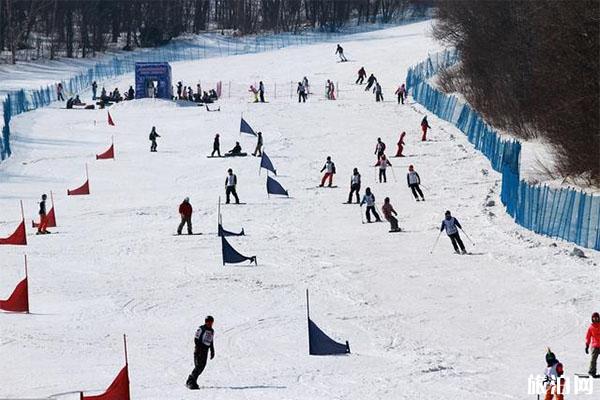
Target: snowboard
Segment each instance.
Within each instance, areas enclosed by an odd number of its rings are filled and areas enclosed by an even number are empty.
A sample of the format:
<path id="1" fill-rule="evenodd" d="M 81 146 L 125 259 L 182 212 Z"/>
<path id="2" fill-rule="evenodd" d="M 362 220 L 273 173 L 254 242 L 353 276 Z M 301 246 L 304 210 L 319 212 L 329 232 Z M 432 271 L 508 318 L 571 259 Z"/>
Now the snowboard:
<path id="1" fill-rule="evenodd" d="M 599 379 L 600 379 L 600 375 L 592 376 L 588 374 L 577 373 L 573 374 L 579 378 Z"/>
<path id="2" fill-rule="evenodd" d="M 244 153 L 232 154 L 226 154 L 222 157 L 246 157 L 247 155 L 247 153 L 243 152 Z"/>
<path id="3" fill-rule="evenodd" d="M 203 235 L 203 233 L 198 233 L 186 234 L 188 233 L 176 234 L 176 233 L 172 235 L 174 236 L 192 236 Z"/>
<path id="4" fill-rule="evenodd" d="M 355 204 L 353 205 L 358 205 L 361 203 L 346 202 L 341 203 L 343 204 L 350 205 Z"/>
<path id="5" fill-rule="evenodd" d="M 208 158 L 223 158 L 226 156 L 205 156 Z"/>
<path id="6" fill-rule="evenodd" d="M 236 202 L 232 202 L 230 203 L 223 203 L 221 204 L 228 205 L 245 205 L 248 204 L 244 202 L 234 203 Z"/>
<path id="7" fill-rule="evenodd" d="M 390 230 L 389 233 L 396 233 L 405 232 L 400 228 L 397 230 Z"/>

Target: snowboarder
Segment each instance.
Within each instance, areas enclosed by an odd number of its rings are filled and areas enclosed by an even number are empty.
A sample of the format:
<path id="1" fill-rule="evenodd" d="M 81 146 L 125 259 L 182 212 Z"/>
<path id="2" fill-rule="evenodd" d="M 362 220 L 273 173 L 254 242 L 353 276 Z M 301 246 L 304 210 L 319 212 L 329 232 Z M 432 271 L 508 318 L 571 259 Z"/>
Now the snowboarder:
<path id="1" fill-rule="evenodd" d="M 381 222 L 380 216 L 378 214 L 375 207 L 375 197 L 371 191 L 370 187 L 367 187 L 364 195 L 362 201 L 361 199 L 360 208 L 364 204 L 366 204 L 366 218 L 368 223 L 372 222 L 371 221 L 371 212 L 377 221 L 375 222 Z"/>
<path id="2" fill-rule="evenodd" d="M 390 232 L 397 232 L 401 231 L 398 225 L 398 219 L 394 216 L 397 216 L 397 212 L 394 209 L 390 202 L 390 198 L 386 197 L 384 200 L 384 203 L 382 207 L 382 212 L 385 218 L 390 224 Z"/>
<path id="3" fill-rule="evenodd" d="M 189 201 L 189 197 L 186 197 L 180 205 L 179 208 L 179 213 L 181 217 L 181 221 L 178 227 L 177 232 L 178 235 L 181 235 L 184 225 L 188 224 L 187 225 L 187 229 L 188 235 L 192 235 L 192 223 L 191 221 L 193 209 Z"/>
<path id="4" fill-rule="evenodd" d="M 298 102 L 306 102 L 306 91 L 305 87 L 302 82 L 298 82 L 297 92 L 298 96 Z"/>
<path id="5" fill-rule="evenodd" d="M 332 180 L 333 176 L 336 172 L 335 164 L 331 161 L 331 157 L 329 155 L 326 159 L 326 162 L 323 167 L 320 171 L 321 172 L 325 171 L 325 174 L 323 176 L 320 184 L 319 187 L 323 187 L 327 179 L 329 181 L 328 186 L 329 187 L 333 186 L 332 185 Z"/>
<path id="6" fill-rule="evenodd" d="M 265 90 L 264 85 L 262 81 L 259 82 L 259 87 L 258 91 L 259 91 L 260 102 L 263 103 L 265 102 L 264 95 Z"/>
<path id="7" fill-rule="evenodd" d="M 410 165 L 408 169 L 407 178 L 407 182 L 408 186 L 411 190 L 414 197 L 419 202 L 419 195 L 424 202 L 424 197 L 419 185 L 421 182 L 418 173 L 414 170 L 414 166 Z"/>
<path id="8" fill-rule="evenodd" d="M 367 80 L 367 87 L 366 85 L 365 91 L 369 91 L 373 85 L 377 80 L 373 74 L 371 74 Z"/>
<path id="9" fill-rule="evenodd" d="M 203 371 L 207 363 L 208 354 L 210 350 L 210 357 L 211 361 L 215 357 L 214 344 L 214 332 L 213 328 L 214 318 L 210 315 L 205 318 L 205 323 L 197 329 L 194 339 L 195 346 L 194 355 L 194 368 L 187 380 L 186 385 L 189 389 L 195 390 L 199 389 L 197 382 L 198 378 Z"/>
<path id="10" fill-rule="evenodd" d="M 65 101 L 63 94 L 63 86 L 61 82 L 58 82 L 56 89 L 57 95 L 57 100 L 61 101 Z"/>
<path id="11" fill-rule="evenodd" d="M 256 147 L 253 153 L 251 154 L 254 156 L 262 156 L 262 151 L 263 141 L 262 132 L 259 131 L 257 134 L 257 142 Z"/>
<path id="12" fill-rule="evenodd" d="M 46 230 L 48 223 L 48 219 L 46 211 L 46 202 L 47 196 L 48 195 L 44 194 L 41 197 L 41 201 L 39 204 L 39 213 L 40 221 L 38 225 L 38 229 L 36 234 L 49 234 L 50 232 Z"/>
<path id="13" fill-rule="evenodd" d="M 375 151 L 374 155 L 375 153 L 377 156 L 378 161 L 383 154 L 384 154 L 386 147 L 386 146 L 384 142 L 381 141 L 383 140 L 379 137 L 377 140 Z"/>
<path id="14" fill-rule="evenodd" d="M 421 122 L 421 128 L 423 133 L 422 136 L 422 141 L 426 141 L 427 140 L 426 136 L 427 132 L 427 129 L 431 129 L 431 128 L 428 123 L 427 118 L 427 116 L 424 116 Z"/>
<path id="15" fill-rule="evenodd" d="M 259 102 L 258 91 L 255 87 L 254 85 L 250 85 L 249 93 L 250 91 L 253 95 L 254 101 L 255 103 Z"/>
<path id="16" fill-rule="evenodd" d="M 150 151 L 153 152 L 157 152 L 157 144 L 156 140 L 158 137 L 162 137 L 156 132 L 156 130 L 155 126 L 153 126 L 149 135 L 149 139 L 151 142 L 151 146 Z"/>
<path id="17" fill-rule="evenodd" d="M 398 104 L 404 104 L 405 97 L 406 95 L 406 91 L 405 84 L 403 84 L 396 90 L 395 94 L 397 95 L 398 99 Z"/>
<path id="18" fill-rule="evenodd" d="M 407 132 L 402 132 L 400 136 L 399 140 L 397 144 L 398 148 L 397 147 L 397 152 L 395 156 L 396 157 L 406 157 L 401 153 L 403 153 L 404 143 L 405 145 L 404 138 Z"/>
<path id="19" fill-rule="evenodd" d="M 358 77 L 355 83 L 358 84 L 363 84 L 364 80 L 366 76 L 366 72 L 363 66 L 358 71 Z"/>
<path id="20" fill-rule="evenodd" d="M 178 81 L 177 86 L 177 98 L 180 99 L 182 98 L 182 93 L 183 85 L 181 81 Z"/>
<path id="21" fill-rule="evenodd" d="M 96 81 L 93 81 L 92 84 L 92 100 L 96 100 L 97 96 L 97 88 L 98 86 Z"/>
<path id="22" fill-rule="evenodd" d="M 303 85 L 305 90 L 306 96 L 310 93 L 309 86 L 309 82 L 306 76 L 304 76 L 302 81 L 302 85 Z"/>
<path id="23" fill-rule="evenodd" d="M 238 156 L 242 155 L 242 149 L 240 143 L 236 141 L 235 147 L 226 153 L 226 156 Z M 245 156 L 245 153 L 244 154 Z"/>
<path id="24" fill-rule="evenodd" d="M 216 134 L 213 143 L 213 150 L 211 153 L 211 157 L 214 157 L 215 152 L 217 153 L 218 157 L 221 157 L 220 148 L 220 135 L 218 134 Z"/>
<path id="25" fill-rule="evenodd" d="M 379 171 L 378 178 L 379 176 L 379 182 L 382 183 L 382 180 L 385 184 L 387 182 L 386 171 L 388 166 L 392 167 L 392 165 L 385 155 L 386 154 L 382 154 L 378 161 Z"/>
<path id="26" fill-rule="evenodd" d="M 127 93 L 127 99 L 129 100 L 133 100 L 135 95 L 135 92 L 132 86 L 130 86 Z"/>
<path id="27" fill-rule="evenodd" d="M 239 204 L 239 199 L 236 190 L 237 181 L 237 177 L 234 173 L 233 175 L 233 171 L 231 168 L 227 170 L 228 174 L 225 181 L 226 195 L 226 204 L 230 204 L 230 196 L 231 194 L 235 198 L 236 204 Z"/>
<path id="28" fill-rule="evenodd" d="M 545 372 L 545 378 L 544 383 L 546 383 L 546 387 L 545 400 L 563 400 L 565 391 L 564 392 L 565 381 L 562 377 L 564 370 L 563 365 L 552 352 L 549 347 L 545 356 L 547 365 Z"/>
<path id="29" fill-rule="evenodd" d="M 356 193 L 356 203 L 358 204 L 360 201 L 360 194 L 361 180 L 361 176 L 357 168 L 354 168 L 350 183 L 351 184 L 350 188 L 350 192 L 348 196 L 348 200 L 347 202 L 348 204 L 352 203 L 352 195 Z"/>
<path id="30" fill-rule="evenodd" d="M 445 218 L 442 222 L 440 230 L 441 233 L 445 229 L 447 234 L 450 239 L 456 254 L 460 254 L 461 250 L 463 255 L 467 253 L 464 245 L 460 237 L 458 230 L 459 228 L 462 229 L 462 227 L 457 219 L 452 216 L 450 211 L 445 211 Z M 460 246 L 460 251 L 458 250 Z"/>
<path id="31" fill-rule="evenodd" d="M 376 82 L 373 91 L 376 95 L 376 102 L 383 102 L 382 88 L 381 87 L 379 83 L 380 82 Z"/>
<path id="32" fill-rule="evenodd" d="M 586 336 L 586 344 L 585 351 L 588 355 L 591 345 L 591 359 L 589 369 L 588 371 L 589 375 L 595 378 L 600 378 L 600 374 L 598 374 L 597 365 L 597 361 L 600 355 L 600 315 L 597 311 L 592 314 L 591 320 L 592 322 L 588 329 Z"/>
<path id="33" fill-rule="evenodd" d="M 344 51 L 342 47 L 338 44 L 337 43 L 336 53 L 334 54 L 339 54 L 340 60 L 341 62 L 345 62 L 348 61 L 344 55 Z"/>

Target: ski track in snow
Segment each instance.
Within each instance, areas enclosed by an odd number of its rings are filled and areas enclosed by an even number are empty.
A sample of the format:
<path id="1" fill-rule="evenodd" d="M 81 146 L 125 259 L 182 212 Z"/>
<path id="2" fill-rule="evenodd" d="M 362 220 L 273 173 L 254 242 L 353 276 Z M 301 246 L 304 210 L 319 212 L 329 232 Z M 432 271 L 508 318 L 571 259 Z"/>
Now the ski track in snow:
<path id="1" fill-rule="evenodd" d="M 587 259 L 570 258 L 571 244 L 536 235 L 517 226 L 504 212 L 499 199 L 501 177 L 456 128 L 432 116 L 417 104 L 397 106 L 393 92 L 411 66 L 440 48 L 428 35 L 431 23 L 425 22 L 357 36 L 343 45 L 356 63 L 336 63 L 331 43 L 263 53 L 172 64 L 173 78 L 195 86 L 195 81 L 290 82 L 308 76 L 314 93 L 304 105 L 286 96 L 273 99 L 267 91 L 268 104 L 250 104 L 245 89 L 222 100 L 219 114 L 152 100 L 120 103 L 109 109 L 117 126 L 107 127 L 105 110 L 69 112 L 51 106 L 13 118 L 13 156 L 0 165 L 0 237 L 9 234 L 19 219 L 18 199 L 24 200 L 29 234 L 27 248 L 2 247 L 3 267 L 0 273 L 0 297 L 5 298 L 23 276 L 22 253 L 28 253 L 31 315 L 0 314 L 2 359 L 14 361 L 1 367 L 0 398 L 44 397 L 73 390 L 104 390 L 123 365 L 120 334 L 128 333 L 131 393 L 137 399 L 299 399 L 526 399 L 527 377 L 543 370 L 545 346 L 551 346 L 570 372 L 584 369 L 588 360 L 581 348 L 590 313 L 598 304 L 598 253 L 586 249 Z M 238 133 L 241 113 L 253 128 L 264 133 L 265 149 L 280 174 L 277 178 L 294 199 L 266 198 L 264 170 L 258 175 L 259 158 L 209 159 L 214 133 L 221 133 L 222 149 L 229 150 L 237 140 L 251 154 L 256 140 Z M 405 234 L 387 235 L 388 224 L 361 225 L 358 205 L 341 205 L 347 198 L 349 177 L 354 166 L 360 168 L 364 187 L 371 186 L 379 205 L 390 195 Z M 223 182 L 229 166 L 238 174 L 240 199 L 248 205 L 222 207 L 225 229 L 245 229 L 247 236 L 230 238 L 231 244 L 243 254 L 258 256 L 258 266 L 222 266 L 216 229 L 218 196 L 224 198 Z M 216 316 L 215 356 L 199 380 L 201 392 L 189 392 L 183 385 L 192 367 L 193 333 L 207 313 Z M 353 354 L 343 357 L 309 357 L 308 352 L 304 289 L 311 289 L 311 318 L 334 339 L 349 340 Z M 429 254 L 445 210 L 453 211 L 477 246 L 462 238 L 474 257 L 453 255 L 449 241 L 443 234 L 433 255 Z M 54 190 L 59 235 L 34 236 L 29 224 L 36 216 L 39 194 Z M 405 158 L 393 158 L 387 184 L 375 182 L 375 139 L 381 136 L 393 156 L 399 134 L 406 130 Z M 178 223 L 177 206 L 188 195 L 194 208 L 194 230 L 205 235 L 173 238 Z M 380 104 L 353 81 L 361 64 L 381 81 L 387 101 Z M 336 190 L 304 190 L 319 185 L 319 171 L 329 154 L 337 165 Z M 415 202 L 404 181 L 408 164 L 413 164 L 423 180 L 426 203 Z M 343 91 L 339 101 L 319 101 L 326 78 L 339 81 Z M 83 184 L 88 163 L 92 195 L 68 198 L 65 190 Z M 94 161 L 94 155 L 107 149 L 114 135 L 117 160 Z M 421 143 L 419 124 L 423 114 L 429 115 L 431 142 Z M 149 153 L 148 131 L 154 124 L 160 134 L 157 153 Z M 131 74 L 105 84 L 125 88 L 134 81 Z M 487 198 L 496 201 L 496 207 L 484 207 Z M 56 398 L 77 399 L 77 393 Z"/>

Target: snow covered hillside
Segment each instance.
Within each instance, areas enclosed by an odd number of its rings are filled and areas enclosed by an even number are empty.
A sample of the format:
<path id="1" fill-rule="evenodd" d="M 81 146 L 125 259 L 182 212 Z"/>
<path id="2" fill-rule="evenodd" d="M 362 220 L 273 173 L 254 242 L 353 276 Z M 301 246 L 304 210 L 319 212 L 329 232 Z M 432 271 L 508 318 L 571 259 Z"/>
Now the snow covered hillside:
<path id="1" fill-rule="evenodd" d="M 430 22 L 357 35 L 343 45 L 350 62 L 338 63 L 331 43 L 263 53 L 172 64 L 174 82 L 233 82 L 231 96 L 220 101 L 220 113 L 151 99 L 119 103 L 109 110 L 117 126 L 106 126 L 106 110 L 64 110 L 62 104 L 17 116 L 11 123 L 13 156 L 0 165 L 0 238 L 9 235 L 20 220 L 19 199 L 24 201 L 27 222 L 36 217 L 39 195 L 54 191 L 58 226 L 55 235 L 35 236 L 29 227 L 28 247 L 1 246 L 0 298 L 6 298 L 23 275 L 23 252 L 29 256 L 30 315 L 0 313 L 0 398 L 45 398 L 53 394 L 82 390 L 100 392 L 106 388 L 123 365 L 121 334 L 128 334 L 131 392 L 133 399 L 361 399 L 452 400 L 527 399 L 527 378 L 544 370 L 545 346 L 550 346 L 564 364 L 567 374 L 587 371 L 588 357 L 583 353 L 585 329 L 600 300 L 599 253 L 586 249 L 587 260 L 569 256 L 572 245 L 539 236 L 518 227 L 504 212 L 498 198 L 500 177 L 458 130 L 430 115 L 431 142 L 421 143 L 419 123 L 425 111 L 417 104 L 397 105 L 393 93 L 410 67 L 441 47 L 428 36 Z M 222 149 L 230 149 L 239 140 L 244 150 L 252 153 L 256 139 L 239 133 L 240 115 L 264 135 L 265 149 L 278 171 L 278 180 L 290 193 L 290 198 L 266 197 L 264 169 L 259 176 L 259 158 L 208 158 L 215 132 L 221 134 Z M 245 205 L 221 206 L 225 229 L 245 229 L 247 236 L 230 240 L 241 253 L 258 256 L 258 266 L 221 266 L 221 245 L 216 233 L 218 196 L 224 196 L 223 184 L 228 167 L 238 175 L 238 192 Z M 362 172 L 363 188 L 372 187 L 379 209 L 384 197 L 390 196 L 405 233 L 388 234 L 388 224 L 362 224 L 359 206 L 345 204 L 353 167 Z M 193 367 L 193 334 L 208 313 L 215 317 L 215 356 L 199 379 L 200 392 L 189 391 L 183 384 Z M 335 357 L 308 356 L 305 291 L 311 290 L 311 317 L 331 337 L 351 342 L 352 355 Z M 261 80 L 267 84 L 296 82 L 307 77 L 314 93 L 304 105 L 287 96 L 266 94 L 267 104 L 250 103 L 246 87 Z M 430 256 L 444 211 L 452 210 L 476 245 L 463 238 L 472 255 L 455 255 L 445 234 Z M 400 131 L 407 131 L 405 158 L 392 158 L 387 184 L 375 181 L 375 140 L 381 136 L 393 156 Z M 178 205 L 188 195 L 194 208 L 194 229 L 204 235 L 173 237 L 179 222 Z M 353 80 L 362 65 L 382 82 L 385 103 L 379 103 Z M 426 202 L 415 202 L 406 184 L 407 165 L 414 164 L 424 184 Z M 318 189 L 319 171 L 329 155 L 337 165 L 336 189 Z M 67 197 L 65 192 L 84 183 L 86 162 L 89 168 L 91 196 Z M 340 82 L 340 100 L 324 100 L 325 80 Z M 114 135 L 117 160 L 96 161 L 94 155 L 108 148 Z M 153 125 L 160 134 L 157 153 L 149 153 L 148 133 Z M 132 75 L 105 84 L 125 90 L 133 81 Z M 75 393 L 55 398 L 79 399 Z"/>

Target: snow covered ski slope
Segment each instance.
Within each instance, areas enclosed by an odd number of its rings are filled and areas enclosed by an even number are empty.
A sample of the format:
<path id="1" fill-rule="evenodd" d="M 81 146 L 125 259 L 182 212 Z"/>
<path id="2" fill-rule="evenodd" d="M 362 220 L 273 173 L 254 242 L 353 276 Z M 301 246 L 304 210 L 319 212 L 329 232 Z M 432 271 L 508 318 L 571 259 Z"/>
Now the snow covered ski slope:
<path id="1" fill-rule="evenodd" d="M 19 199 L 24 201 L 27 221 L 36 217 L 39 195 L 54 191 L 58 234 L 36 236 L 29 227 L 28 247 L 1 246 L 0 298 L 6 298 L 23 275 L 22 258 L 25 251 L 29 259 L 30 315 L 0 313 L 0 398 L 45 398 L 53 394 L 82 390 L 98 393 L 106 388 L 123 365 L 121 334 L 128 334 L 131 393 L 133 399 L 394 399 L 452 400 L 527 399 L 527 377 L 542 372 L 546 345 L 552 347 L 569 374 L 585 371 L 584 336 L 590 314 L 600 301 L 599 253 L 586 250 L 587 260 L 568 256 L 573 246 L 536 235 L 516 226 L 498 203 L 500 177 L 457 129 L 429 115 L 430 142 L 419 142 L 423 109 L 415 104 L 397 105 L 393 92 L 405 77 L 407 68 L 440 48 L 428 35 L 431 23 L 420 23 L 357 36 L 343 45 L 350 62 L 337 63 L 332 43 L 263 53 L 172 64 L 174 82 L 233 82 L 232 93 L 220 101 L 220 113 L 151 99 L 120 103 L 109 109 L 117 126 L 107 126 L 105 110 L 84 111 L 46 108 L 13 118 L 13 156 L 0 166 L 0 238 L 8 235 L 20 220 Z M 291 198 L 267 197 L 265 169 L 259 174 L 259 158 L 209 158 L 215 133 L 221 133 L 221 149 L 231 149 L 237 140 L 248 154 L 254 150 L 255 138 L 238 134 L 241 114 L 255 130 L 264 132 L 265 150 L 278 170 L 277 181 L 288 190 Z M 239 199 L 248 204 L 221 206 L 225 229 L 245 231 L 247 236 L 228 238 L 239 252 L 258 256 L 258 266 L 222 266 L 217 226 L 217 202 L 229 167 L 237 174 Z M 405 233 L 388 234 L 389 224 L 362 224 L 359 206 L 345 204 L 353 167 L 362 172 L 362 189 L 372 187 L 379 211 L 384 198 L 390 197 Z M 183 385 L 193 366 L 193 334 L 208 313 L 215 317 L 215 356 L 199 379 L 200 391 L 192 392 Z M 305 288 L 311 290 L 311 317 L 330 337 L 351 342 L 352 355 L 336 357 L 308 356 Z M 448 208 L 461 222 L 475 246 L 463 237 L 472 256 L 455 255 L 445 234 L 430 255 L 444 212 Z M 380 136 L 393 156 L 400 132 L 406 131 L 405 158 L 392 158 L 387 183 L 376 183 L 374 148 Z M 273 96 L 270 84 L 297 82 L 307 75 L 314 93 L 304 105 L 293 94 Z M 173 236 L 179 223 L 178 204 L 188 195 L 194 208 L 193 223 L 198 236 Z M 354 82 L 361 65 L 381 82 L 385 102 L 381 103 Z M 420 173 L 426 202 L 415 202 L 405 182 L 410 163 Z M 318 189 L 320 170 L 328 155 L 337 166 L 333 189 Z M 262 80 L 267 85 L 266 104 L 249 103 L 248 86 Z M 91 195 L 67 197 L 65 191 L 83 184 L 88 163 Z M 326 79 L 337 81 L 341 91 L 336 102 L 323 99 Z M 107 149 L 114 135 L 116 160 L 95 160 L 95 155 Z M 157 153 L 149 153 L 148 133 L 153 125 L 159 133 Z M 126 90 L 133 81 L 133 75 L 104 84 Z M 78 399 L 76 392 L 55 398 Z M 497 206 L 484 206 L 491 199 Z"/>

